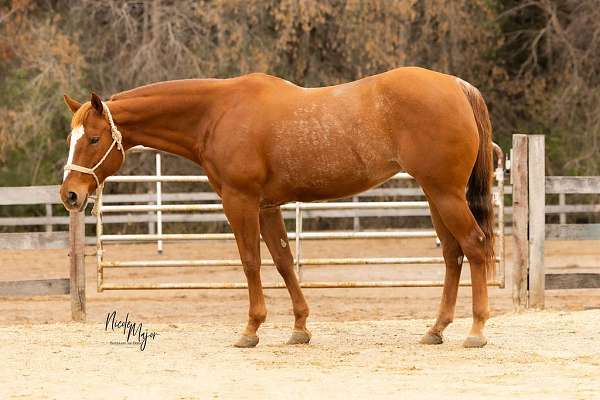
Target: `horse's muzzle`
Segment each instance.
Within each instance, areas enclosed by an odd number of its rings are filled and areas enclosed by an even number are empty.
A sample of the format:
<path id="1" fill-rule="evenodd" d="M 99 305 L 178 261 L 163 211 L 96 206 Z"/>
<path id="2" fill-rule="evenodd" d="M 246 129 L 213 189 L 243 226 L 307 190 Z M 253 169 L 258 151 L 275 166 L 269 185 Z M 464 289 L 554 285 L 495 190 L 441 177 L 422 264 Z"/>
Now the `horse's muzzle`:
<path id="1" fill-rule="evenodd" d="M 85 207 L 87 203 L 88 197 L 87 192 L 83 191 L 79 191 L 75 189 L 68 189 L 63 186 L 60 191 L 61 200 L 66 210 L 71 211 L 82 211 Z"/>

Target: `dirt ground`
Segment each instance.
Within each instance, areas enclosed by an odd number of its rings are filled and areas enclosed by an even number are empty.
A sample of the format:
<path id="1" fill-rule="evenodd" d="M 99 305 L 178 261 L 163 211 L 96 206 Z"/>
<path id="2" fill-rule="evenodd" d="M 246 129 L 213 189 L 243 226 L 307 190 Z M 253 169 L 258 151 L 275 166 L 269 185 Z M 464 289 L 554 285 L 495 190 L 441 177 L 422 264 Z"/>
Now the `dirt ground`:
<path id="1" fill-rule="evenodd" d="M 460 344 L 470 322 L 464 318 L 457 321 L 447 334 L 447 343 L 433 347 L 416 344 L 428 321 L 416 319 L 348 322 L 316 321 L 311 324 L 315 338 L 309 346 L 287 346 L 282 344 L 289 333 L 287 324 L 267 323 L 262 330 L 261 342 L 256 349 L 237 349 L 229 345 L 236 337 L 237 325 L 220 323 L 149 324 L 148 329 L 160 333 L 142 352 L 137 345 L 111 345 L 110 341 L 123 340 L 121 333 L 105 332 L 102 323 L 1 326 L 3 370 L 0 397 L 4 399 L 211 399 L 317 398 L 340 399 L 394 398 L 415 399 L 459 398 L 464 399 L 591 399 L 600 397 L 600 348 L 598 342 L 600 327 L 600 309 L 576 312 L 543 312 L 499 316 L 491 320 L 488 326 L 489 345 L 482 349 L 463 349 Z"/>
<path id="2" fill-rule="evenodd" d="M 236 349 L 231 346 L 242 328 L 247 311 L 246 290 L 96 292 L 95 259 L 91 256 L 86 262 L 88 323 L 70 323 L 69 301 L 65 295 L 28 298 L 0 298 L 0 398 L 28 399 L 79 398 L 149 398 L 172 399 L 237 398 L 363 398 L 367 397 L 424 398 L 600 398 L 600 309 L 600 290 L 548 291 L 546 311 L 513 314 L 510 289 L 490 289 L 492 317 L 487 326 L 488 347 L 478 350 L 462 350 L 461 343 L 468 331 L 471 303 L 469 287 L 460 288 L 456 322 L 447 331 L 444 345 L 429 347 L 417 344 L 420 336 L 433 321 L 442 288 L 322 289 L 304 290 L 312 312 L 308 323 L 314 338 L 309 346 L 285 346 L 293 318 L 286 290 L 265 290 L 269 317 L 260 332 L 261 341 L 256 349 Z M 306 257 L 439 255 L 432 239 L 389 240 L 307 242 L 302 249 Z M 3 251 L 0 255 L 0 280 L 67 277 L 68 268 L 65 250 Z M 361 266 L 357 267 L 306 267 L 305 280 L 328 280 L 443 279 L 443 266 Z M 166 244 L 164 255 L 157 256 L 154 245 L 120 245 L 107 248 L 107 259 L 166 259 L 237 258 L 234 242 Z M 106 282 L 232 282 L 244 280 L 240 267 L 107 271 Z M 597 271 L 600 264 L 597 242 L 574 241 L 546 243 L 546 263 L 548 272 Z M 125 340 L 122 332 L 105 331 L 106 315 L 115 310 L 118 318 L 143 323 L 144 329 L 158 334 L 142 352 L 137 344 L 117 344 Z M 264 267 L 263 282 L 278 280 L 273 267 Z M 507 266 L 507 288 L 510 288 L 510 262 Z M 468 279 L 468 266 L 464 267 L 463 278 Z"/>

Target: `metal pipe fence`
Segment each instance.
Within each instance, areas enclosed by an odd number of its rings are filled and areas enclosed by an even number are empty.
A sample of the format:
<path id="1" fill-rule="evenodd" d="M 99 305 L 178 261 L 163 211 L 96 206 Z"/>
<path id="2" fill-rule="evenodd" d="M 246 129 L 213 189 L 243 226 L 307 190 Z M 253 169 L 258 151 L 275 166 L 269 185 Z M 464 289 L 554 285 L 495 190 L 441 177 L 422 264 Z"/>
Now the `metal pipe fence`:
<path id="1" fill-rule="evenodd" d="M 387 202 L 338 202 L 316 203 L 299 203 L 299 205 L 287 204 L 281 206 L 281 210 L 293 210 L 298 207 L 302 210 L 350 210 L 373 209 L 409 209 L 428 208 L 429 204 L 425 201 L 407 201 L 403 202 L 395 201 Z M 143 212 L 154 211 L 158 212 L 167 211 L 202 211 L 211 212 L 224 210 L 222 204 L 170 204 L 162 205 L 157 204 L 155 205 L 125 205 L 103 206 L 102 213 L 131 212 Z"/>
<path id="2" fill-rule="evenodd" d="M 200 267 L 241 266 L 239 259 L 231 260 L 162 260 L 104 261 L 104 244 L 124 242 L 157 242 L 157 251 L 162 252 L 163 241 L 206 240 L 234 240 L 233 233 L 167 234 L 163 233 L 163 213 L 176 212 L 202 212 L 206 213 L 223 212 L 222 204 L 163 204 L 162 183 L 208 183 L 207 176 L 186 176 L 162 175 L 162 166 L 160 153 L 156 153 L 156 175 L 130 176 L 115 176 L 108 178 L 106 182 L 119 183 L 156 183 L 155 204 L 139 205 L 99 205 L 100 212 L 97 217 L 96 226 L 97 252 L 97 291 L 110 290 L 177 289 L 235 289 L 247 287 L 245 283 L 110 283 L 104 282 L 104 269 L 133 268 Z M 347 232 L 334 231 L 304 232 L 302 226 L 304 211 L 329 210 L 345 210 L 349 211 L 378 210 L 428 209 L 429 205 L 426 201 L 360 201 L 354 200 L 346 202 L 296 203 L 282 205 L 283 211 L 295 211 L 295 230 L 289 234 L 289 238 L 295 241 L 295 269 L 302 287 L 311 288 L 354 287 L 421 287 L 442 286 L 444 281 L 362 281 L 308 282 L 303 279 L 303 266 L 377 265 L 436 264 L 444 264 L 443 257 L 390 257 L 334 258 L 303 258 L 302 253 L 302 240 L 314 240 L 384 238 L 437 238 L 434 230 L 355 231 Z M 505 281 L 504 222 L 504 157 L 500 148 L 495 146 L 498 163 L 495 172 L 495 180 L 497 184 L 494 194 L 494 201 L 497 212 L 497 274 L 488 284 L 504 288 Z M 102 214 L 135 213 L 148 213 L 156 213 L 156 233 L 140 234 L 103 234 Z M 400 180 L 414 179 L 407 173 L 398 173 L 389 179 Z M 285 288 L 283 283 L 264 283 L 263 288 Z M 273 265 L 272 259 L 264 259 L 262 265 Z M 468 281 L 461 281 L 461 285 L 470 285 Z"/>

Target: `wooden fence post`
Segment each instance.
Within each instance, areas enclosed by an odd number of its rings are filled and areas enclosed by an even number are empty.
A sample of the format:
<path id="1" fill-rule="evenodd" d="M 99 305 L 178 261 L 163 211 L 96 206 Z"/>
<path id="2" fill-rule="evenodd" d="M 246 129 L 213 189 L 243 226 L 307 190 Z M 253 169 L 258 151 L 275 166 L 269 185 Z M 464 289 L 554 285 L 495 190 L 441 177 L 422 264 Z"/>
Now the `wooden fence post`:
<path id="1" fill-rule="evenodd" d="M 355 215 L 353 218 L 353 231 L 356 232 L 360 231 L 360 219 L 359 217 Z M 359 198 L 358 196 L 354 196 L 352 200 L 354 202 L 359 202 Z"/>
<path id="2" fill-rule="evenodd" d="M 72 319 L 75 321 L 85 321 L 86 317 L 85 271 L 84 253 L 85 245 L 85 223 L 84 221 L 85 213 L 73 211 L 70 214 L 69 234 L 70 248 L 69 252 L 70 260 L 70 292 Z"/>
<path id="3" fill-rule="evenodd" d="M 519 311 L 527 307 L 528 272 L 529 270 L 529 228 L 528 224 L 529 214 L 529 195 L 528 172 L 528 135 L 517 134 L 513 136 L 513 143 L 511 167 L 511 181 L 513 185 L 513 223 L 514 257 L 512 276 L 512 289 L 513 303 L 515 310 Z"/>
<path id="4" fill-rule="evenodd" d="M 529 294 L 528 307 L 544 309 L 545 272 L 544 263 L 545 219 L 545 164 L 544 141 L 545 137 L 542 135 L 530 135 L 528 139 L 528 167 L 529 175 L 528 179 L 529 193 Z"/>
<path id="5" fill-rule="evenodd" d="M 48 203 L 46 204 L 45 205 L 46 216 L 49 220 L 53 215 L 52 206 L 53 205 Z M 52 232 L 53 230 L 53 226 L 51 223 L 47 223 L 45 227 L 45 231 L 48 232 Z"/>
<path id="6" fill-rule="evenodd" d="M 566 195 L 565 193 L 561 193 L 557 196 L 559 196 L 559 203 L 557 203 L 561 206 L 565 206 L 566 204 Z M 566 214 L 565 212 L 561 212 L 559 215 L 559 223 L 562 224 L 566 224 L 567 222 Z"/>

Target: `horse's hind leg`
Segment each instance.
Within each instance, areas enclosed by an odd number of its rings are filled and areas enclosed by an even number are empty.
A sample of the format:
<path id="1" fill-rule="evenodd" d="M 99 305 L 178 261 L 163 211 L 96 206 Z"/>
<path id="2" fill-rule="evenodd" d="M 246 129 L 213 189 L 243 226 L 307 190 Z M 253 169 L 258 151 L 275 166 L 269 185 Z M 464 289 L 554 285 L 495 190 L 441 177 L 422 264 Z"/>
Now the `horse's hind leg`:
<path id="1" fill-rule="evenodd" d="M 306 326 L 306 321 L 309 314 L 309 309 L 293 267 L 293 258 L 290 248 L 280 207 L 260 209 L 260 224 L 261 234 L 271 254 L 277 269 L 284 281 L 291 297 L 295 319 L 294 329 L 290 338 L 287 343 L 290 344 L 304 344 L 310 341 L 311 335 Z"/>
<path id="2" fill-rule="evenodd" d="M 441 242 L 446 269 L 443 292 L 436 322 L 422 338 L 420 343 L 427 344 L 441 344 L 443 341 L 443 330 L 453 321 L 461 271 L 463 258 L 463 253 L 459 244 L 443 222 L 434 204 L 430 201 L 430 210 L 434 227 Z"/>
<path id="3" fill-rule="evenodd" d="M 469 335 L 464 343 L 464 347 L 483 347 L 487 342 L 483 332 L 485 323 L 489 316 L 489 309 L 486 272 L 485 236 L 470 210 L 467 203 L 464 189 L 453 187 L 427 187 L 423 185 L 446 227 L 458 242 L 463 252 L 469 260 L 471 273 L 473 310 L 473 323 Z"/>

